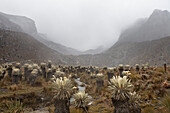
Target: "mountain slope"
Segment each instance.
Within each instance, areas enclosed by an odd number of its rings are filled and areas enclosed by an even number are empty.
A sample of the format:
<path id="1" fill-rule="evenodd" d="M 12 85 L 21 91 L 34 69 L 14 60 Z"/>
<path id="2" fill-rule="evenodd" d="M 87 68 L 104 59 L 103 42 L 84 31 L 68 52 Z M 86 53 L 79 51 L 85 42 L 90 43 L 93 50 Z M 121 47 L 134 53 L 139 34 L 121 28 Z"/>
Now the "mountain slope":
<path id="1" fill-rule="evenodd" d="M 32 36 L 36 39 L 50 48 L 59 52 L 63 54 L 70 55 L 70 54 L 77 55 L 82 53 L 74 49 L 64 46 L 60 44 L 56 43 L 53 42 L 43 38 L 44 37 L 43 35 L 38 33 L 36 28 L 35 23 L 32 19 L 22 16 L 15 15 L 11 15 L 0 12 L 0 28 L 3 29 L 13 31 L 26 33 Z"/>
<path id="2" fill-rule="evenodd" d="M 86 54 L 90 54 L 95 55 L 93 54 L 98 54 L 102 53 L 106 51 L 106 50 L 107 49 L 102 46 L 99 47 L 95 49 L 90 49 L 83 52 L 82 53 L 81 55 Z"/>
<path id="3" fill-rule="evenodd" d="M 95 55 L 82 55 L 78 57 L 78 63 L 83 65 L 87 65 L 108 66 L 114 66 L 120 64 L 120 63 L 125 64 L 145 63 L 148 62 L 152 65 L 161 65 L 166 62 L 166 63 L 170 64 L 170 14 L 168 11 L 154 10 L 152 14 L 151 14 L 149 18 L 141 19 L 140 19 L 130 27 L 128 28 L 123 32 L 121 34 L 117 43 L 112 46 L 112 47 L 103 53 Z"/>
<path id="4" fill-rule="evenodd" d="M 165 10 L 163 11 L 157 9 L 153 11 L 153 12 L 148 19 L 140 19 L 140 21 L 136 22 L 134 25 L 127 29 L 123 32 L 121 34 L 117 43 L 128 42 L 140 42 L 144 41 L 151 40 L 159 39 L 163 37 L 170 36 L 170 12 L 169 12 Z"/>
<path id="5" fill-rule="evenodd" d="M 99 48 L 92 50 L 90 50 L 82 52 L 72 48 L 68 47 L 65 46 L 58 43 L 56 43 L 52 41 L 48 40 L 48 38 L 44 35 L 37 32 L 37 29 L 34 21 L 31 19 L 24 16 L 12 15 L 7 14 L 0 12 L 0 28 L 3 29 L 13 31 L 26 33 L 30 35 L 48 47 L 65 55 L 73 55 L 90 54 L 95 54 L 100 53 L 104 51 L 103 49 L 97 49 Z"/>
<path id="6" fill-rule="evenodd" d="M 42 38 L 44 36 L 36 32 L 35 28 L 33 32 L 28 30 L 27 34 L 23 32 L 27 29 L 25 29 L 20 25 L 15 23 L 10 20 L 5 16 L 0 15 L 0 28 L 3 27 L 0 30 L 0 63 L 15 61 L 23 61 L 31 59 L 38 62 L 50 59 L 57 63 L 71 65 L 85 65 L 108 66 L 112 66 L 117 65 L 121 63 L 126 64 L 130 64 L 132 65 L 138 63 L 144 63 L 148 62 L 152 65 L 161 65 L 165 62 L 170 64 L 170 43 L 169 24 L 169 12 L 165 11 L 160 11 L 158 10 L 151 15 L 149 19 L 143 19 L 139 21 L 132 27 L 128 29 L 120 35 L 119 41 L 106 51 L 100 54 L 91 55 L 86 53 L 85 55 L 74 56 L 70 55 L 64 55 L 56 51 L 62 50 L 59 52 L 64 52 L 68 53 L 67 48 L 63 48 L 62 46 Z M 36 27 L 32 23 L 32 25 L 26 28 Z M 169 35 L 169 36 L 164 38 L 162 37 Z M 1 30 L 3 29 L 10 29 L 8 30 Z M 18 32 L 13 32 L 16 30 Z M 30 34 L 28 35 L 28 31 Z M 164 24 L 167 23 L 167 25 Z M 23 24 L 26 25 L 28 24 Z"/>
<path id="7" fill-rule="evenodd" d="M 2 29 L 14 31 L 27 33 L 28 34 L 36 34 L 37 32 L 36 25 L 35 27 L 35 22 L 31 19 L 24 16 L 12 15 L 7 14 L 0 12 L 0 20 L 3 24 L 4 23 L 5 26 L 8 26 L 6 27 L 0 25 L 1 30 Z M 15 28 L 12 27 L 16 26 L 15 27 Z M 17 30 L 16 28 L 17 26 Z M 10 29 L 7 29 L 8 28 Z"/>
<path id="8" fill-rule="evenodd" d="M 38 33 L 38 34 L 31 35 L 36 38 L 34 39 L 36 39 L 48 47 L 65 55 L 77 55 L 81 54 L 81 52 L 75 49 L 68 47 L 62 45 L 54 42 L 47 39 L 47 37 L 43 34 Z"/>
<path id="9" fill-rule="evenodd" d="M 4 14 L 0 12 L 0 28 L 2 29 L 14 31 L 21 32 L 23 32 L 22 28 L 17 24 L 16 24 L 12 22 L 5 16 L 4 15 Z"/>
<path id="10" fill-rule="evenodd" d="M 1 63 L 15 61 L 19 61 L 32 60 L 36 62 L 38 62 L 50 59 L 54 61 L 54 62 L 58 62 L 62 63 L 60 59 L 63 59 L 63 55 L 47 47 L 43 44 L 36 40 L 32 37 L 27 34 L 24 33 L 11 31 L 5 30 L 0 29 L 0 59 L 1 57 L 0 62 Z"/>
<path id="11" fill-rule="evenodd" d="M 82 55 L 78 57 L 78 64 L 84 65 L 88 65 L 105 66 L 115 66 L 121 63 L 124 64 L 129 64 L 133 65 L 137 63 L 141 64 L 144 63 L 148 62 L 152 65 L 158 64 L 156 65 L 161 65 L 166 62 L 168 64 L 170 64 L 170 37 L 165 37 L 167 38 L 163 38 L 155 40 L 150 41 L 138 42 L 131 42 L 127 43 L 115 44 L 114 46 L 104 53 L 96 55 Z"/>
<path id="12" fill-rule="evenodd" d="M 95 49 L 85 50 L 87 51 L 81 51 L 68 47 L 62 45 L 58 43 L 52 42 L 54 41 L 47 40 L 47 37 L 43 34 L 38 33 L 38 34 L 31 35 L 36 39 L 48 47 L 65 55 L 74 55 L 78 56 L 76 55 L 91 54 L 98 54 L 103 52 L 107 49 L 103 47 L 99 47 Z"/>

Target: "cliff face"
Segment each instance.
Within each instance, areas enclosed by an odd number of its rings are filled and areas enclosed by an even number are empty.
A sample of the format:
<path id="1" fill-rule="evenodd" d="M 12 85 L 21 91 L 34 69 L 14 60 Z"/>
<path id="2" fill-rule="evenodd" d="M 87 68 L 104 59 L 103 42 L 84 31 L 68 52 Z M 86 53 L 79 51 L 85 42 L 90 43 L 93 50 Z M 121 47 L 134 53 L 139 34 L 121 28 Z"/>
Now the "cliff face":
<path id="1" fill-rule="evenodd" d="M 14 31 L 27 33 L 28 34 L 32 34 L 37 33 L 37 28 L 36 30 L 35 22 L 32 20 L 26 17 L 22 16 L 10 15 L 3 13 L 0 12 L 0 28 L 2 29 Z"/>
<path id="2" fill-rule="evenodd" d="M 37 28 L 36 30 L 35 22 L 32 20 L 26 17 L 22 16 L 17 16 L 7 15 L 9 18 L 9 20 L 16 24 L 20 26 L 23 31 L 24 32 L 28 34 L 32 34 L 37 33 Z"/>
<path id="3" fill-rule="evenodd" d="M 22 32 L 22 30 L 20 26 L 12 22 L 6 17 L 5 17 L 3 13 L 0 13 L 0 28 L 2 29 L 9 30 L 13 31 Z"/>
<path id="4" fill-rule="evenodd" d="M 169 12 L 165 10 L 166 11 L 156 10 L 158 9 L 154 10 L 152 14 L 151 14 L 149 18 L 140 20 L 140 22 L 137 22 L 129 28 L 125 30 L 125 31 L 121 33 L 120 37 L 117 43 L 128 42 L 140 42 L 144 41 L 151 40 L 159 39 L 163 37 L 170 36 L 170 14 Z"/>

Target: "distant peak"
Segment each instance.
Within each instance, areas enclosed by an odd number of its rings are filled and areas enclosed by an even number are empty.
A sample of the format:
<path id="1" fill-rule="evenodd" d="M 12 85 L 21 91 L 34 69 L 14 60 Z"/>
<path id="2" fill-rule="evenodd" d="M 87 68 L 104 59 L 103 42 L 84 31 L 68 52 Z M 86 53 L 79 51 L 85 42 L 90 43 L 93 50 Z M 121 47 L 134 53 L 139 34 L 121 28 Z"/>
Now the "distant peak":
<path id="1" fill-rule="evenodd" d="M 148 20 L 149 21 L 154 22 L 152 21 L 158 20 L 156 21 L 166 20 L 166 21 L 170 19 L 170 12 L 166 11 L 168 10 L 163 10 L 155 9 L 151 15 L 150 16 Z"/>
<path id="2" fill-rule="evenodd" d="M 155 9 L 151 15 L 151 18 L 153 16 L 157 16 L 170 15 L 170 12 L 166 10 L 163 10 Z"/>
<path id="3" fill-rule="evenodd" d="M 164 10 L 156 9 L 152 12 L 155 13 L 159 13 L 164 12 L 165 13 L 169 13 L 169 11 L 168 10 Z"/>
<path id="4" fill-rule="evenodd" d="M 159 13 L 163 11 L 159 9 L 158 9 L 156 9 L 152 12 L 155 13 Z"/>

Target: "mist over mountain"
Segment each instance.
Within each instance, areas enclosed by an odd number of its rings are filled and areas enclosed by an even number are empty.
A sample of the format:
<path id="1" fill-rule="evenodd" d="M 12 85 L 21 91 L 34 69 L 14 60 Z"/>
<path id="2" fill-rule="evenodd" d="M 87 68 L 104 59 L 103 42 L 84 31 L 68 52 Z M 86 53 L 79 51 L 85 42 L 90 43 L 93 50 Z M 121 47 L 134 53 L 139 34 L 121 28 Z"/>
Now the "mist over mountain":
<path id="1" fill-rule="evenodd" d="M 2 29 L 14 31 L 21 32 L 23 32 L 22 28 L 17 24 L 10 21 L 11 20 L 7 17 L 3 15 L 6 15 L 4 13 L 0 13 L 0 28 Z"/>
<path id="2" fill-rule="evenodd" d="M 100 53 L 104 51 L 104 49 L 98 49 L 100 48 L 85 51 L 83 52 L 84 51 L 79 51 L 75 49 L 68 47 L 65 46 L 58 43 L 56 43 L 47 39 L 49 38 L 43 34 L 37 32 L 37 27 L 36 29 L 35 23 L 32 19 L 22 16 L 15 15 L 11 15 L 3 13 L 0 12 L 0 28 L 2 29 L 9 30 L 13 31 L 26 33 L 32 36 L 37 40 L 44 44 L 50 48 L 59 52 L 66 55 L 73 55 L 90 54 L 95 54 Z"/>
<path id="3" fill-rule="evenodd" d="M 170 31 L 170 0 L 0 0 L 0 113 L 91 113 L 167 113 L 170 109 Z"/>
<path id="4" fill-rule="evenodd" d="M 102 67 L 105 66 L 116 66 L 119 64 L 127 64 L 134 65 L 137 63 L 141 64 L 144 63 L 149 62 L 151 66 L 152 65 L 161 65 L 166 62 L 168 64 L 170 64 L 170 58 L 169 60 L 170 50 L 170 44 L 169 46 L 170 41 L 170 37 L 165 37 L 167 38 L 156 39 L 158 40 L 139 42 L 123 43 L 116 45 L 114 45 L 114 47 L 110 49 L 106 52 L 101 54 L 95 55 L 83 55 L 78 57 L 78 63 L 82 65 L 94 65 Z"/>
<path id="5" fill-rule="evenodd" d="M 5 18 L 6 16 L 6 20 L 7 18 L 11 23 L 8 24 L 14 23 L 18 25 L 19 27 L 20 25 L 20 27 L 23 31 L 24 32 L 30 34 L 32 34 L 37 33 L 37 29 L 35 25 L 35 22 L 31 19 L 24 16 L 12 15 L 1 13 Z"/>
<path id="6" fill-rule="evenodd" d="M 170 45 L 169 47 L 170 39 L 170 31 L 169 33 L 170 27 L 170 14 L 168 11 L 154 10 L 154 11 L 149 18 L 140 19 L 136 21 L 133 25 L 122 32 L 117 43 L 107 50 L 101 46 L 95 50 L 92 49 L 82 52 L 76 50 L 53 42 L 48 40 L 48 39 L 44 34 L 38 33 L 36 29 L 35 22 L 29 18 L 18 16 L 12 16 L 1 13 L 0 18 L 0 28 L 8 31 L 3 31 L 1 37 L 10 37 L 10 35 L 14 35 L 14 39 L 18 37 L 20 38 L 12 41 L 14 44 L 11 41 L 13 39 L 9 38 L 5 42 L 3 41 L 1 50 L 4 55 L 2 56 L 2 60 L 6 58 L 11 60 L 5 60 L 8 61 L 23 59 L 21 60 L 32 59 L 41 59 L 45 60 L 50 59 L 56 59 L 55 62 L 64 64 L 75 65 L 86 65 L 109 66 L 114 66 L 120 64 L 120 63 L 127 64 L 143 63 L 148 62 L 153 65 L 157 64 L 158 65 L 166 61 L 169 65 L 170 58 L 169 60 L 170 52 L 169 54 Z M 15 50 L 19 50 L 18 57 L 13 59 L 13 55 L 11 50 Z M 9 48 L 7 50 L 9 54 L 3 53 L 6 52 L 2 50 L 5 48 Z M 29 42 L 30 39 L 35 41 L 37 43 Z M 35 48 L 28 51 L 26 50 L 31 47 Z M 20 42 L 14 42 L 19 40 L 26 40 Z M 27 51 L 26 57 L 25 54 L 23 51 Z M 13 44 L 14 46 L 8 46 Z M 27 37 L 26 39 L 23 37 Z M 7 43 L 10 42 L 10 44 Z"/>
<path id="7" fill-rule="evenodd" d="M 61 53 L 65 55 L 77 55 L 81 54 L 81 52 L 75 49 L 68 47 L 65 46 L 54 42 L 47 39 L 47 38 L 48 37 L 43 34 L 39 34 L 41 33 L 33 35 L 36 39 L 48 47 Z"/>
<path id="8" fill-rule="evenodd" d="M 148 17 L 150 18 L 141 19 L 139 20 L 135 23 L 129 28 L 128 28 L 122 32 L 117 43 L 128 42 L 140 42 L 144 41 L 151 40 L 159 39 L 163 37 L 170 36 L 170 13 L 166 10 L 162 11 L 157 9 L 153 11 L 153 13 Z"/>
<path id="9" fill-rule="evenodd" d="M 16 32 L 2 29 L 0 29 L 0 53 L 1 51 L 0 58 L 0 63 L 11 62 L 15 61 L 14 62 L 18 61 L 23 62 L 30 60 L 37 62 L 43 61 L 48 59 L 52 59 L 54 57 L 56 58 L 52 60 L 56 60 L 56 62 L 59 62 L 59 59 L 63 57 L 60 56 L 62 56 L 61 54 L 49 48 L 43 44 L 36 40 L 32 37 L 29 35 L 25 33 L 20 32 Z"/>
<path id="10" fill-rule="evenodd" d="M 120 64 L 120 63 L 125 64 L 129 64 L 133 65 L 136 63 L 143 63 L 148 62 L 152 65 L 161 65 L 165 62 L 169 64 L 170 64 L 170 58 L 169 60 L 170 52 L 170 23 L 170 14 L 167 10 L 163 11 L 159 10 L 155 9 L 148 19 L 147 18 L 143 19 L 140 19 L 131 26 L 121 33 L 118 42 L 115 44 L 110 48 L 103 53 L 95 55 L 85 55 L 79 56 L 79 63 L 85 65 L 109 66 L 114 66 Z"/>

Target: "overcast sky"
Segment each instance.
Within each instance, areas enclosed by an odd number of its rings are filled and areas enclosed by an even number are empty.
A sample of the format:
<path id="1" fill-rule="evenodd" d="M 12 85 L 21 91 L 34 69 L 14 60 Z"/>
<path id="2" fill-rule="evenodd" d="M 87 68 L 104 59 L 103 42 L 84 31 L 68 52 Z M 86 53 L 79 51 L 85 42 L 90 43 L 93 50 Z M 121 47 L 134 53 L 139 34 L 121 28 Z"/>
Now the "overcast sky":
<path id="1" fill-rule="evenodd" d="M 152 13 L 154 9 L 170 10 L 170 0 L 0 0 L 0 11 L 6 13 L 26 16 L 34 20 L 37 26 L 38 32 L 42 33 L 47 34 L 49 39 L 58 43 L 74 48 L 81 50 L 85 50 L 95 48 L 99 46 L 103 46 L 107 47 L 113 45 L 117 40 L 122 30 L 126 28 L 126 27 L 134 22 L 139 18 L 143 18 L 147 17 Z"/>

